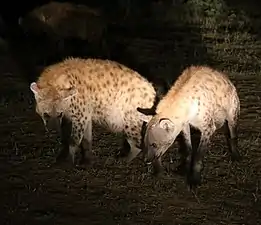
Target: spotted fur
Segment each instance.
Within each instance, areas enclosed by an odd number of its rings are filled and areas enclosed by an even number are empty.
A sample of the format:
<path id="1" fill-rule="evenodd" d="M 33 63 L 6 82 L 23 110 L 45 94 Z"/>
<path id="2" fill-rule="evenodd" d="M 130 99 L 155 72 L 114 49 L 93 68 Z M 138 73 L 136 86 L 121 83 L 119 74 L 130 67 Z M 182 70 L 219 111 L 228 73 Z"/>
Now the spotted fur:
<path id="1" fill-rule="evenodd" d="M 145 115 L 144 121 L 148 122 L 144 139 L 144 152 L 147 160 L 154 162 L 154 165 L 161 167 L 161 157 L 173 143 L 181 132 L 187 149 L 182 152 L 182 160 L 181 165 L 185 165 L 188 170 L 188 181 L 191 186 L 198 185 L 201 181 L 201 173 L 203 166 L 203 159 L 204 153 L 209 143 L 210 138 L 216 130 L 224 126 L 229 149 L 233 159 L 239 159 L 240 155 L 237 149 L 237 130 L 236 130 L 238 118 L 240 111 L 240 103 L 236 88 L 225 74 L 206 66 L 191 66 L 183 71 L 183 72 L 162 100 L 158 104 L 155 112 L 149 109 L 143 109 L 139 106 L 138 111 Z M 190 129 L 190 125 L 201 132 L 201 138 L 198 148 L 192 151 Z M 148 115 L 152 115 L 148 121 Z"/>
<path id="2" fill-rule="evenodd" d="M 136 109 L 139 105 L 146 108 L 153 106 L 156 98 L 156 93 L 151 83 L 136 72 L 125 66 L 114 61 L 97 59 L 90 59 L 70 58 L 58 63 L 50 66 L 45 69 L 40 76 L 37 82 L 33 82 L 30 87 L 34 94 L 36 102 L 36 111 L 41 117 L 46 125 L 51 120 L 56 119 L 63 125 L 63 120 L 70 121 L 72 125 L 71 136 L 65 135 L 65 145 L 68 145 L 71 160 L 74 163 L 75 154 L 83 140 L 87 145 L 86 149 L 90 151 L 92 148 L 92 123 L 99 123 L 115 133 L 124 133 L 131 150 L 126 158 L 128 163 L 140 152 L 141 136 L 141 131 L 143 123 L 142 116 Z M 67 150 L 62 150 L 57 159 L 67 157 Z M 87 151 L 83 152 L 83 161 L 86 157 Z"/>

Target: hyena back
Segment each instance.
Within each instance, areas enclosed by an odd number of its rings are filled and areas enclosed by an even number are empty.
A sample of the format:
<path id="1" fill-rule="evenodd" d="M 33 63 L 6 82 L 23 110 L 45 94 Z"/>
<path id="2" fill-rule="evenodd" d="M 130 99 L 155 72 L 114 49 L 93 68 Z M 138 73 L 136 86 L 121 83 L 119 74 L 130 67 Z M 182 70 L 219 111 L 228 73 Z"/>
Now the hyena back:
<path id="1" fill-rule="evenodd" d="M 71 136 L 66 135 L 64 142 L 68 147 L 62 150 L 57 159 L 63 159 L 68 156 L 68 151 L 73 164 L 76 151 L 83 139 L 86 144 L 86 150 L 92 150 L 92 122 L 99 123 L 107 127 L 111 132 L 120 132 L 124 133 L 131 149 L 126 159 L 128 163 L 140 152 L 141 136 L 141 131 L 143 124 L 142 115 L 136 110 L 139 105 L 145 108 L 153 107 L 156 97 L 156 93 L 151 83 L 136 72 L 119 63 L 109 60 L 70 58 L 58 63 L 50 66 L 45 69 L 40 76 L 37 82 L 33 82 L 30 87 L 34 94 L 36 102 L 36 111 L 42 118 L 45 125 L 52 119 L 58 120 L 65 127 L 62 121 L 71 122 Z M 82 160 L 87 159 L 87 151 L 84 151 Z"/>
<path id="2" fill-rule="evenodd" d="M 144 138 L 144 149 L 145 157 L 150 161 L 154 163 L 154 167 L 161 167 L 161 157 L 174 142 L 178 135 L 182 133 L 186 148 L 182 153 L 182 159 L 180 167 L 188 170 L 187 176 L 190 187 L 200 184 L 201 180 L 201 172 L 203 169 L 203 159 L 205 151 L 209 143 L 210 138 L 214 133 L 218 129 L 224 125 L 226 138 L 228 143 L 229 152 L 231 153 L 232 160 L 238 160 L 240 155 L 237 149 L 237 123 L 240 111 L 240 101 L 235 87 L 225 74 L 206 66 L 191 66 L 183 71 L 183 72 L 168 92 L 158 104 L 155 111 L 138 107 L 137 110 L 146 116 L 143 121 L 148 122 Z M 190 125 L 201 132 L 201 136 L 199 145 L 197 149 L 192 150 L 190 130 Z M 149 121 L 147 115 L 151 115 Z"/>

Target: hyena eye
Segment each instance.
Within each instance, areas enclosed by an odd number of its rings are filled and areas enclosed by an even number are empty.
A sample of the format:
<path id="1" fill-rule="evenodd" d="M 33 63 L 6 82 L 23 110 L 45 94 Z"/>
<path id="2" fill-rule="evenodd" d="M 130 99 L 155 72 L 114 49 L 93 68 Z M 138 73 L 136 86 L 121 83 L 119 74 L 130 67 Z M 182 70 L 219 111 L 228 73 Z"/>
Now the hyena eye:
<path id="1" fill-rule="evenodd" d="M 157 148 L 157 144 L 156 143 L 152 143 L 151 145 L 153 148 Z"/>
<path id="2" fill-rule="evenodd" d="M 50 115 L 48 113 L 44 113 L 43 115 L 45 119 L 49 119 L 50 117 Z"/>

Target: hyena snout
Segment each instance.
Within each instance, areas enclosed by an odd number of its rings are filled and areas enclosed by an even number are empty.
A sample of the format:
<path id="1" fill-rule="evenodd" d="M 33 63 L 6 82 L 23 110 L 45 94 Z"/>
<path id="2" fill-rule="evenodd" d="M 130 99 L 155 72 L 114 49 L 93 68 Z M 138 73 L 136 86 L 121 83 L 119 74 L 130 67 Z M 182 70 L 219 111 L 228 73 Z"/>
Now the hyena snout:
<path id="1" fill-rule="evenodd" d="M 51 116 L 46 113 L 45 112 L 42 118 L 44 122 L 45 126 L 47 130 L 55 130 L 60 131 L 60 127 L 62 118 L 62 114 L 54 117 Z"/>
<path id="2" fill-rule="evenodd" d="M 158 158 L 156 149 L 152 148 L 148 148 L 144 153 L 143 155 L 144 157 L 144 162 L 147 164 L 151 164 L 152 162 Z"/>

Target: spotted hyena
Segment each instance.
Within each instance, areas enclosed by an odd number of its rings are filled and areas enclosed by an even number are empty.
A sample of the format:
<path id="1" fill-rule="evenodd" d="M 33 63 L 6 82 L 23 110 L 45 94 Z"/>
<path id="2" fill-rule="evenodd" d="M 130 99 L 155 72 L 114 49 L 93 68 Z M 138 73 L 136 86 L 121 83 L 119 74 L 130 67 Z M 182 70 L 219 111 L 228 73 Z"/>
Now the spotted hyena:
<path id="1" fill-rule="evenodd" d="M 92 123 L 99 123 L 105 126 L 111 131 L 116 133 L 120 132 L 125 134 L 130 149 L 125 161 L 130 162 L 140 152 L 141 136 L 141 132 L 143 124 L 142 115 L 137 111 L 137 107 L 141 106 L 145 108 L 153 107 L 157 98 L 155 89 L 152 84 L 136 72 L 125 66 L 114 61 L 97 59 L 68 58 L 63 61 L 48 67 L 42 72 L 37 82 L 32 82 L 30 88 L 34 94 L 36 102 L 36 111 L 41 117 L 45 125 L 52 121 L 58 122 L 61 126 L 62 137 L 64 146 L 58 156 L 57 160 L 65 159 L 68 155 L 74 165 L 75 154 L 80 145 L 85 145 L 82 158 L 83 162 L 87 159 L 88 151 L 92 151 Z M 68 132 L 70 122 L 71 124 L 71 130 L 69 135 Z"/>
<path id="2" fill-rule="evenodd" d="M 181 167 L 188 169 L 187 176 L 190 187 L 199 185 L 201 181 L 201 172 L 203 168 L 203 157 L 209 143 L 210 138 L 216 130 L 220 128 L 224 125 L 226 138 L 228 143 L 229 150 L 233 160 L 238 160 L 240 155 L 237 149 L 237 122 L 240 111 L 240 101 L 235 87 L 226 75 L 211 68 L 204 66 L 191 66 L 183 71 L 183 72 L 168 92 L 158 104 L 155 111 L 153 110 L 138 107 L 138 111 L 145 115 L 144 121 L 148 122 L 144 138 L 144 150 L 145 156 L 149 162 L 153 162 L 155 169 L 161 168 L 161 157 L 173 143 L 180 132 L 184 139 L 186 147 L 182 153 Z M 200 142 L 198 148 L 192 151 L 191 137 L 190 132 L 190 125 L 201 132 Z M 152 115 L 148 121 L 148 115 Z"/>

